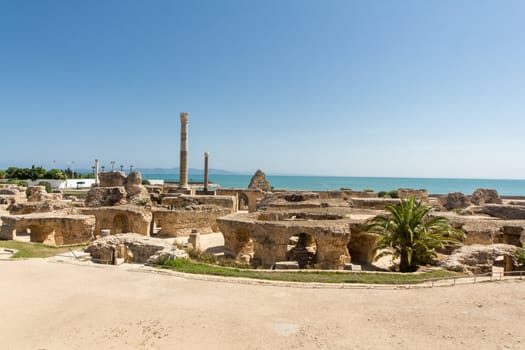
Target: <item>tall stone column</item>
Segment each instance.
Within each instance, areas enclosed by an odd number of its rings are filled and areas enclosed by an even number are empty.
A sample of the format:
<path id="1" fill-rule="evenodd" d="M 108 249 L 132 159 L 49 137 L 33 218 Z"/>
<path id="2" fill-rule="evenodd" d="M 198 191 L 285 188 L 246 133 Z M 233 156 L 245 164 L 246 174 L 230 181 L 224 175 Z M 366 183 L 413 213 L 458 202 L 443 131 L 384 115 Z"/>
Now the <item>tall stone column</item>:
<path id="1" fill-rule="evenodd" d="M 95 179 L 95 184 L 98 185 L 99 183 L 99 160 L 97 159 L 95 159 L 95 175 L 94 173 Z"/>
<path id="2" fill-rule="evenodd" d="M 181 112 L 180 115 L 181 126 L 180 135 L 181 144 L 180 151 L 180 163 L 179 188 L 184 189 L 188 189 L 188 140 L 187 136 L 188 132 L 188 128 L 189 114 L 186 112 Z"/>
<path id="3" fill-rule="evenodd" d="M 210 153 L 206 152 L 204 154 L 204 189 L 203 189 L 206 193 L 208 190 L 208 162 L 209 154 Z"/>

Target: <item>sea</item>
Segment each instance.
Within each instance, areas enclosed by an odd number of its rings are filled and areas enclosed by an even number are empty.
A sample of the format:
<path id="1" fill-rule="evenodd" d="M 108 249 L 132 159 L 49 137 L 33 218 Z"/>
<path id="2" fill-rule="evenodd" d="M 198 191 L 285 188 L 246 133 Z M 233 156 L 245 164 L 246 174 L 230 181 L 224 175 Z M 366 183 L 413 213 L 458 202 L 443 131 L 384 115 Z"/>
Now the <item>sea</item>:
<path id="1" fill-rule="evenodd" d="M 452 192 L 461 192 L 465 194 L 470 194 L 475 190 L 479 188 L 496 189 L 500 195 L 509 196 L 525 196 L 525 180 L 499 179 L 466 179 L 444 178 L 413 178 L 391 177 L 351 177 L 329 176 L 280 176 L 266 175 L 267 179 L 273 188 L 277 189 L 298 190 L 310 190 L 321 191 L 347 189 L 358 190 L 388 191 L 400 188 L 425 189 L 431 194 L 446 194 Z M 247 188 L 252 175 L 212 175 L 208 176 L 210 182 L 216 184 L 221 188 Z M 165 181 L 178 182 L 178 174 L 143 174 L 144 179 L 161 179 Z M 189 182 L 203 182 L 203 175 L 189 175 Z"/>

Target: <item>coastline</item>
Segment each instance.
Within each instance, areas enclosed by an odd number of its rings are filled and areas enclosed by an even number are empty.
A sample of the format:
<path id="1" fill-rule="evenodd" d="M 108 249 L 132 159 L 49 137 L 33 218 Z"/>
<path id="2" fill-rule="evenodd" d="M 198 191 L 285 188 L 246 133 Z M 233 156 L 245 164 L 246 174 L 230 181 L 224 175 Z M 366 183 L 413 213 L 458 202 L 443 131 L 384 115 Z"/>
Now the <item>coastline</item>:
<path id="1" fill-rule="evenodd" d="M 439 195 L 454 192 L 461 192 L 465 194 L 470 194 L 478 188 L 496 189 L 501 196 L 525 196 L 525 179 L 471 179 L 437 178 L 369 177 L 314 176 L 267 175 L 267 179 L 274 188 L 279 189 L 313 191 L 327 191 L 344 189 L 361 190 L 388 191 L 401 188 L 426 189 L 429 193 Z M 211 182 L 218 185 L 222 188 L 247 188 L 252 175 L 218 175 L 210 174 L 209 178 Z M 160 179 L 168 181 L 178 181 L 178 174 L 143 174 L 143 179 Z M 190 175 L 189 178 L 195 182 L 202 181 L 202 175 Z"/>

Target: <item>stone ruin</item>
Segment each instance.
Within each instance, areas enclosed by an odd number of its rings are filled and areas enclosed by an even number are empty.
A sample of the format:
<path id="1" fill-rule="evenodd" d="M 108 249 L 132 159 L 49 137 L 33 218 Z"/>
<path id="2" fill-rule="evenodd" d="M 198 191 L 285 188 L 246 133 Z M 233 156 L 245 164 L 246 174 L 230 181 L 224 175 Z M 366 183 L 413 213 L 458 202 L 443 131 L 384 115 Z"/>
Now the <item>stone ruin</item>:
<path id="1" fill-rule="evenodd" d="M 80 210 L 84 215 L 92 215 L 96 220 L 96 225 L 94 229 L 94 234 L 97 236 L 102 234 L 102 230 L 109 230 L 113 234 L 126 233 L 131 232 L 140 234 L 145 236 L 149 236 L 153 216 L 150 210 L 140 206 L 127 204 L 127 205 L 107 207 L 89 208 L 84 208 Z"/>
<path id="2" fill-rule="evenodd" d="M 479 206 L 483 206 L 487 204 L 502 204 L 503 202 L 499 195 L 497 191 L 492 189 L 476 189 L 470 196 L 464 194 L 460 192 L 456 192 L 450 193 L 445 196 L 439 196 L 439 203 L 442 208 L 449 210 L 464 209 L 472 205 Z"/>
<path id="3" fill-rule="evenodd" d="M 297 261 L 300 268 L 311 267 L 326 269 L 341 269 L 352 260 L 349 251 L 349 244 L 351 240 L 351 224 L 356 225 L 364 217 L 368 218 L 374 215 L 363 211 L 357 216 L 353 216 L 349 209 L 332 207 L 332 208 L 282 210 L 252 213 L 241 213 L 233 214 L 217 219 L 225 240 L 225 254 L 239 261 L 249 262 L 253 265 L 269 268 L 278 262 L 287 261 Z M 353 245 L 352 249 L 363 263 L 369 263 L 376 245 L 365 245 L 359 246 Z"/>
<path id="4" fill-rule="evenodd" d="M 17 215 L 5 215 L 1 217 L 2 225 L 0 228 L 0 239 L 7 239 L 12 240 L 16 238 L 18 232 L 30 232 L 30 241 L 33 242 L 51 245 L 68 245 L 88 242 L 94 238 L 93 232 L 95 225 L 95 218 L 91 216 L 51 213 L 35 213 L 37 214 Z"/>
<path id="5" fill-rule="evenodd" d="M 185 236 L 196 231 L 201 234 L 221 231 L 225 239 L 224 254 L 241 262 L 263 267 L 342 269 L 351 264 L 371 265 L 374 261 L 376 236 L 365 231 L 367 220 L 382 212 L 388 204 L 398 204 L 400 199 L 379 197 L 374 193 L 347 190 L 335 191 L 272 191 L 262 172 L 251 180 L 253 189 L 218 189 L 214 195 L 191 195 L 169 192 L 158 186 L 142 186 L 140 173 L 132 173 L 127 176 L 123 173 L 113 171 L 100 174 L 100 185 L 90 190 L 85 201 L 62 200 L 59 194 L 47 194 L 43 186 L 32 187 L 27 198 L 24 187 L 0 185 L 0 198 L 10 214 L 1 215 L 0 239 L 12 239 L 21 234 L 27 234 L 32 242 L 61 245 L 89 242 L 109 230 L 112 235 L 96 242 L 89 250 L 96 259 L 110 263 L 146 261 L 145 255 L 154 254 L 159 260 L 175 258 L 171 247 L 144 248 L 145 253 L 136 252 L 139 243 L 129 243 L 140 239 L 148 240 L 150 235 L 169 237 Z M 448 256 L 444 267 L 469 272 L 485 271 L 493 262 L 486 247 L 496 245 L 507 245 L 505 252 L 493 251 L 504 256 L 510 256 L 512 248 L 525 243 L 525 200 L 503 200 L 495 190 L 478 189 L 470 195 L 454 193 L 439 197 L 429 196 L 426 190 L 398 189 L 400 198 L 413 196 L 433 206 L 432 215 L 448 217 L 453 226 L 465 231 L 465 245 L 481 244 L 484 248 L 476 248 L 476 254 L 468 250 L 439 252 Z M 467 257 L 475 254 L 487 257 L 485 262 Z M 131 240 L 120 234 L 133 232 L 135 238 Z M 465 257 L 452 259 L 454 253 Z"/>
<path id="6" fill-rule="evenodd" d="M 267 181 L 265 173 L 262 170 L 258 169 L 255 173 L 251 179 L 249 184 L 248 189 L 256 190 L 260 190 L 264 192 L 270 192 L 272 191 L 272 187 L 268 181 Z"/>
<path id="7" fill-rule="evenodd" d="M 147 262 L 154 264 L 161 262 L 162 259 L 167 259 L 188 258 L 187 253 L 169 244 L 164 240 L 155 238 L 145 237 L 141 235 L 130 233 L 107 236 L 100 238 L 94 241 L 84 250 L 91 255 L 93 261 L 104 264 L 111 264 L 115 265 L 123 263 L 136 263 L 143 264 Z"/>
<path id="8" fill-rule="evenodd" d="M 7 205 L 7 206 L 18 203 L 22 203 L 27 202 L 27 197 L 25 192 L 26 188 L 21 186 L 9 184 L 0 184 L 0 205 Z"/>
<path id="9" fill-rule="evenodd" d="M 98 187 L 92 188 L 88 193 L 86 201 L 86 206 L 94 207 L 122 205 L 127 204 L 146 204 L 150 202 L 150 196 L 148 191 L 142 183 L 141 173 L 135 172 L 131 172 L 127 177 L 123 172 L 115 171 L 103 172 L 99 174 L 100 183 Z"/>
<path id="10" fill-rule="evenodd" d="M 366 221 L 382 212 L 387 204 L 398 204 L 400 199 L 369 197 L 347 197 L 350 193 L 333 191 L 324 194 L 304 191 L 283 191 L 275 193 L 267 193 L 258 203 L 256 212 L 246 213 L 236 213 L 217 219 L 218 223 L 225 240 L 225 254 L 241 262 L 248 262 L 254 266 L 286 268 L 322 268 L 337 269 L 346 268 L 349 262 L 368 265 L 374 261 L 376 252 L 375 244 L 377 236 L 366 232 Z M 435 207 L 432 216 L 445 216 L 453 226 L 465 232 L 464 245 L 481 244 L 486 247 L 501 244 L 513 247 L 520 246 L 525 242 L 525 207 L 522 202 L 511 204 L 504 204 L 496 191 L 477 189 L 471 197 L 454 194 L 439 198 L 451 198 L 450 202 L 462 202 L 464 197 L 468 203 L 478 203 L 474 206 L 469 204 L 469 210 L 464 212 L 448 211 L 445 206 L 437 206 L 438 201 L 423 190 L 413 190 L 399 189 L 400 196 L 416 195 Z M 462 269 L 467 272 L 482 271 L 473 267 Z M 489 258 L 488 265 L 492 264 Z"/>
<path id="11" fill-rule="evenodd" d="M 196 196 L 188 195 L 179 195 L 177 196 L 167 196 L 162 199 L 162 206 L 158 207 L 152 209 L 154 220 L 154 231 L 156 235 L 167 237 L 187 236 L 193 229 L 197 229 L 200 233 L 205 233 L 218 232 L 217 218 L 230 214 L 236 211 L 236 204 L 233 196 L 208 195 L 200 195 Z"/>
<path id="12" fill-rule="evenodd" d="M 28 188 L 30 193 L 27 201 L 32 202 L 53 201 L 57 201 L 62 200 L 62 194 L 60 193 L 47 193 L 46 188 L 45 186 L 32 186 Z"/>
<path id="13" fill-rule="evenodd" d="M 506 271 L 512 270 L 513 266 L 517 265 L 515 255 L 517 247 L 512 245 L 504 244 L 496 244 L 492 245 L 466 245 L 456 250 L 439 265 L 446 269 L 458 272 L 474 274 L 483 274 L 491 272 L 496 261 L 500 256 L 504 259 Z"/>

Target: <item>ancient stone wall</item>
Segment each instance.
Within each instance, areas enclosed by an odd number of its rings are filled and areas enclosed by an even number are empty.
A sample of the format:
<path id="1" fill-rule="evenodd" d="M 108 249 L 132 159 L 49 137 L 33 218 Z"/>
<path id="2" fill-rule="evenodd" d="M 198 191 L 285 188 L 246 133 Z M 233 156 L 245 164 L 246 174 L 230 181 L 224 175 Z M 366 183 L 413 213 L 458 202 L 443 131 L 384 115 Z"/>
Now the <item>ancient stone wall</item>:
<path id="1" fill-rule="evenodd" d="M 232 213 L 232 210 L 216 206 L 196 206 L 198 207 L 187 208 L 190 210 L 182 209 L 173 210 L 158 208 L 153 210 L 153 216 L 156 229 L 159 235 L 175 237 L 189 235 L 193 228 L 198 229 L 200 233 L 205 233 L 218 232 L 219 229 L 216 220 L 218 218 Z"/>
<path id="2" fill-rule="evenodd" d="M 100 172 L 99 175 L 99 187 L 120 187 L 125 186 L 126 180 L 126 176 L 124 172 L 116 171 L 111 171 L 107 172 Z"/>
<path id="3" fill-rule="evenodd" d="M 249 214 L 239 213 L 217 219 L 225 240 L 225 254 L 240 260 L 251 260 L 253 265 L 260 265 L 267 268 L 271 267 L 275 262 L 289 260 L 290 237 L 304 235 L 315 242 L 316 248 L 315 265 L 320 268 L 329 269 L 342 269 L 345 263 L 350 262 L 350 257 L 347 246 L 350 238 L 350 230 L 348 221 L 343 219 L 339 220 L 283 220 L 269 221 L 267 216 L 262 222 L 258 218 L 258 213 Z M 295 217 L 290 212 L 290 218 Z"/>
<path id="4" fill-rule="evenodd" d="M 259 190 L 234 189 L 217 189 L 216 192 L 217 195 L 235 196 L 237 201 L 236 206 L 238 210 L 247 210 L 250 212 L 255 212 L 257 209 L 257 204 L 258 200 L 262 198 L 265 194 Z"/>
<path id="5" fill-rule="evenodd" d="M 88 215 L 68 215 L 52 213 L 37 213 L 39 214 L 17 215 L 1 216 L 2 225 L 0 229 L 0 239 L 14 239 L 17 232 L 30 230 L 30 238 L 31 242 L 43 243 L 50 245 L 68 245 L 89 242 L 93 237 L 93 233 L 95 225 L 95 217 Z"/>
<path id="6" fill-rule="evenodd" d="M 282 210 L 323 208 L 334 207 L 349 207 L 349 201 L 339 198 L 334 199 L 332 198 L 325 198 L 324 200 L 318 192 L 297 191 L 286 191 L 284 192 L 280 192 L 267 194 L 257 203 L 257 209 L 262 211 L 269 210 Z"/>
<path id="7" fill-rule="evenodd" d="M 499 256 L 508 257 L 513 261 L 516 250 L 515 246 L 503 244 L 495 244 L 491 246 L 481 245 L 466 245 L 457 249 L 445 260 L 441 262 L 441 266 L 449 270 L 466 273 L 479 274 L 491 272 L 495 261 Z"/>
<path id="8" fill-rule="evenodd" d="M 400 199 L 380 198 L 352 198 L 351 205 L 353 208 L 366 209 L 384 210 L 388 204 L 395 205 L 400 203 Z"/>
<path id="9" fill-rule="evenodd" d="M 475 210 L 476 213 L 489 215 L 500 219 L 509 220 L 525 220 L 525 206 L 505 205 L 490 204 L 481 207 Z"/>
<path id="10" fill-rule="evenodd" d="M 50 200 L 54 201 L 63 199 L 62 198 L 62 194 L 60 193 L 47 193 L 46 188 L 45 186 L 33 186 L 29 187 L 30 194 L 28 198 L 29 203 L 30 202 L 36 202 Z"/>
<path id="11" fill-rule="evenodd" d="M 404 188 L 399 188 L 398 190 L 398 194 L 400 199 L 407 199 L 411 197 L 415 197 L 415 199 L 424 203 L 428 203 L 429 201 L 428 191 L 424 189 L 418 189 L 420 190 Z"/>
<path id="12" fill-rule="evenodd" d="M 171 208 L 181 208 L 185 207 L 189 205 L 211 205 L 221 207 L 227 209 L 231 211 L 230 213 L 237 211 L 236 204 L 237 204 L 235 196 L 225 195 L 198 195 L 194 196 L 190 195 L 180 195 L 178 196 L 171 196 L 163 197 L 161 203 L 163 206 L 167 206 Z"/>
<path id="13" fill-rule="evenodd" d="M 126 177 L 123 172 L 113 171 L 111 172 L 103 172 L 99 174 L 100 178 L 100 183 L 99 187 L 92 188 L 88 193 L 86 201 L 86 205 L 92 207 L 109 206 L 124 205 L 129 203 L 138 204 L 149 203 L 150 200 L 150 196 L 146 187 L 141 184 L 141 174 L 137 172 L 132 172 Z"/>
<path id="14" fill-rule="evenodd" d="M 25 192 L 26 188 L 17 185 L 7 184 L 0 184 L 0 204 L 6 204 L 8 205 L 18 203 L 23 203 L 27 202 L 27 197 Z"/>
<path id="15" fill-rule="evenodd" d="M 131 232 L 149 236 L 151 227 L 152 217 L 152 213 L 144 208 L 133 205 L 125 205 L 121 206 L 106 207 L 94 208 L 86 208 L 81 210 L 83 214 L 92 215 L 96 218 L 95 234 L 100 235 L 102 229 L 109 229 L 111 234 L 126 233 Z"/>
<path id="16" fill-rule="evenodd" d="M 89 207 L 99 207 L 112 206 L 123 205 L 127 204 L 125 187 L 124 189 L 123 185 L 118 187 L 96 187 L 89 190 L 85 203 Z"/>

